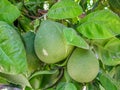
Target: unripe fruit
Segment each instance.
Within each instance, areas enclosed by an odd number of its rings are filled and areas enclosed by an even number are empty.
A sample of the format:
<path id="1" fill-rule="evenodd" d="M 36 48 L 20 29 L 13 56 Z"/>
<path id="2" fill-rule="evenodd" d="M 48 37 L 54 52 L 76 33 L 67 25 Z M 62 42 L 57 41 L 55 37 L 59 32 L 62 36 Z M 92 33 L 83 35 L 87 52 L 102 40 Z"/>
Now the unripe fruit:
<path id="1" fill-rule="evenodd" d="M 92 51 L 88 50 L 80 49 L 81 48 L 76 48 L 72 55 L 71 56 L 67 64 L 67 70 L 72 79 L 76 80 L 77 81 L 82 83 L 86 82 L 90 82 L 91 81 L 97 76 L 99 69 L 99 63 L 95 56 L 94 55 Z"/>
<path id="2" fill-rule="evenodd" d="M 55 63 L 60 61 L 64 59 L 69 55 L 73 48 L 73 46 L 68 45 L 65 38 L 63 32 L 63 28 L 64 30 L 65 26 L 59 23 L 48 20 L 44 21 L 43 21 L 40 26 L 40 27 L 37 32 L 36 34 L 35 41 L 34 46 L 35 44 L 35 51 L 37 55 L 41 60 L 42 61 L 46 63 Z"/>

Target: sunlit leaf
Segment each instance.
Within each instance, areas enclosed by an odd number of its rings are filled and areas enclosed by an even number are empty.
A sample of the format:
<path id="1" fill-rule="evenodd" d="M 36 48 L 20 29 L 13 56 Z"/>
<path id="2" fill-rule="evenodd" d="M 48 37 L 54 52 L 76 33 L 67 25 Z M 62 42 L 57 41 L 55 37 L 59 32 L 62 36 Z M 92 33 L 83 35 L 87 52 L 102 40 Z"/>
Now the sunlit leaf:
<path id="1" fill-rule="evenodd" d="M 86 49 L 89 49 L 89 46 L 83 38 L 75 32 L 75 30 L 71 28 L 66 28 L 63 30 L 64 34 L 64 35 L 66 39 L 68 44 L 71 45 L 75 46 Z"/>
<path id="2" fill-rule="evenodd" d="M 97 11 L 89 14 L 84 18 L 81 20 L 81 24 L 79 25 L 77 29 L 78 29 L 78 31 L 86 37 L 90 39 L 105 39 L 113 37 L 119 34 L 120 34 L 119 25 L 120 27 L 120 18 L 114 13 L 109 10 L 100 10 L 102 11 Z"/>
<path id="3" fill-rule="evenodd" d="M 48 12 L 48 16 L 49 18 L 58 19 L 72 18 L 79 16 L 82 12 L 82 8 L 79 6 L 81 5 L 79 5 L 75 2 L 72 0 L 60 0 L 62 1 L 58 2 L 52 6 Z"/>
<path id="4" fill-rule="evenodd" d="M 0 24 L 0 72 L 3 72 L 9 74 L 7 73 L 14 74 L 22 73 L 26 72 L 27 68 L 26 55 L 25 50 L 23 44 L 19 35 L 14 29 L 15 28 L 13 28 L 4 22 L 1 21 Z"/>
<path id="5" fill-rule="evenodd" d="M 0 20 L 2 20 L 7 22 L 11 24 L 12 23 L 20 16 L 20 12 L 17 8 L 17 7 L 13 5 L 7 0 L 0 0 Z"/>

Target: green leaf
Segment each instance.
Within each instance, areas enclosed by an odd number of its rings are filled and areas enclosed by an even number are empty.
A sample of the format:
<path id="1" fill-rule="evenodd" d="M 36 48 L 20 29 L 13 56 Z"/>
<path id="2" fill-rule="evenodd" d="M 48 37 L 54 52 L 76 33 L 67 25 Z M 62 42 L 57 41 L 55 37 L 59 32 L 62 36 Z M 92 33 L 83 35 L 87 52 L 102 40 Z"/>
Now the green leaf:
<path id="1" fill-rule="evenodd" d="M 113 37 L 119 34 L 120 34 L 119 25 L 120 27 L 120 18 L 114 13 L 109 10 L 100 10 L 102 11 L 97 11 L 87 15 L 86 17 L 81 20 L 81 24 L 79 25 L 77 29 L 81 34 L 90 39 L 105 39 Z"/>
<path id="2" fill-rule="evenodd" d="M 18 33 L 10 26 L 7 23 L 0 21 L 0 72 L 6 73 L 9 74 L 15 74 L 22 73 L 26 72 L 27 68 L 26 56 L 24 47 L 20 37 Z"/>
<path id="3" fill-rule="evenodd" d="M 96 82 L 90 82 L 92 83 L 88 83 L 87 88 L 87 90 L 101 90 L 98 83 Z"/>
<path id="4" fill-rule="evenodd" d="M 42 69 L 41 68 L 41 63 L 39 59 L 35 53 L 34 49 L 34 45 L 35 33 L 30 31 L 28 32 L 22 34 L 22 35 L 25 47 L 26 51 L 27 61 L 28 65 L 28 69 L 29 73 L 33 73 L 34 71 Z"/>
<path id="5" fill-rule="evenodd" d="M 104 86 L 98 85 L 100 86 L 100 90 L 106 90 L 102 87 Z"/>
<path id="6" fill-rule="evenodd" d="M 82 12 L 82 8 L 75 2 L 72 0 L 62 0 L 58 2 L 52 6 L 48 12 L 48 16 L 49 18 L 58 19 L 72 18 L 79 16 Z"/>
<path id="7" fill-rule="evenodd" d="M 64 77 L 66 81 L 67 82 L 71 82 L 72 80 L 67 71 L 68 70 L 64 70 Z"/>
<path id="8" fill-rule="evenodd" d="M 20 16 L 20 12 L 17 8 L 17 7 L 13 5 L 7 0 L 0 0 L 0 20 L 5 21 L 6 21 L 6 22 L 11 24 L 12 23 Z"/>
<path id="9" fill-rule="evenodd" d="M 120 55 L 120 50 L 119 52 L 120 48 L 120 40 L 117 38 L 112 38 L 105 44 L 104 49 L 108 50 L 112 52 L 119 53 Z"/>
<path id="10" fill-rule="evenodd" d="M 48 74 L 54 74 L 58 72 L 58 70 L 53 70 L 49 71 L 45 70 L 47 71 L 40 71 L 36 72 L 33 74 L 32 75 L 30 78 L 31 79 L 34 77 L 39 76 L 37 75 Z"/>
<path id="11" fill-rule="evenodd" d="M 71 45 L 79 47 L 85 49 L 89 49 L 89 46 L 83 38 L 75 32 L 75 30 L 71 28 L 65 28 L 64 30 L 63 28 L 64 35 L 66 39 L 68 44 Z"/>
<path id="12" fill-rule="evenodd" d="M 99 48 L 99 57 L 105 65 L 114 66 L 120 64 L 120 55 L 117 54 L 119 53 L 114 53 L 110 52 L 107 50 L 101 48 L 100 50 Z"/>
<path id="13" fill-rule="evenodd" d="M 37 76 L 29 80 L 30 83 L 33 89 L 35 90 L 39 89 L 42 83 L 43 83 L 42 80 L 42 76 L 40 75 L 38 76 Z"/>
<path id="14" fill-rule="evenodd" d="M 112 38 L 108 39 L 95 39 L 91 40 L 92 44 L 98 46 L 104 47 L 104 45 Z"/>
<path id="15" fill-rule="evenodd" d="M 98 77 L 99 77 L 99 80 L 101 84 L 105 89 L 106 90 L 119 90 L 117 84 L 109 75 L 102 73 L 100 73 Z"/>
<path id="16" fill-rule="evenodd" d="M 93 21 L 89 22 L 86 22 L 81 25 L 78 27 L 78 31 L 86 37 L 90 39 L 105 39 L 110 38 L 115 36 L 113 35 L 109 32 L 107 31 L 107 27 L 105 26 L 106 25 L 99 21 L 91 22 Z"/>
<path id="17" fill-rule="evenodd" d="M 50 89 L 46 89 L 49 90 L 57 90 L 53 88 L 48 88 Z"/>
<path id="18" fill-rule="evenodd" d="M 18 22 L 20 26 L 20 28 L 22 28 L 25 32 L 26 30 L 26 32 L 34 29 L 33 25 L 32 24 L 30 19 L 22 15 L 18 18 Z"/>
<path id="19" fill-rule="evenodd" d="M 35 90 L 30 87 L 26 86 L 23 90 Z"/>
<path id="20" fill-rule="evenodd" d="M 116 65 L 120 64 L 120 40 L 116 38 L 113 38 L 111 39 L 105 44 L 103 48 L 99 48 L 98 50 L 100 51 L 98 53 L 100 58 L 105 65 L 115 66 Z"/>
<path id="21" fill-rule="evenodd" d="M 41 89 L 45 90 L 56 84 L 61 78 L 61 76 L 63 73 L 63 71 L 59 70 L 61 71 L 55 71 L 57 72 L 52 71 L 55 73 L 43 74 L 42 76 L 42 80 L 41 83 L 42 81 L 41 85 Z"/>
<path id="22" fill-rule="evenodd" d="M 120 65 L 119 65 L 117 66 L 116 66 L 115 70 L 114 79 L 118 82 L 120 83 Z"/>
<path id="23" fill-rule="evenodd" d="M 23 87 L 27 86 L 31 87 L 30 83 L 29 82 L 25 76 L 21 74 L 16 75 L 12 75 L 3 73 L 0 72 L 0 76 L 4 78 L 11 83 L 18 85 L 21 85 Z"/>
<path id="24" fill-rule="evenodd" d="M 7 80 L 2 77 L 0 77 L 0 85 L 3 84 L 8 84 Z"/>
<path id="25" fill-rule="evenodd" d="M 56 90 L 77 90 L 76 86 L 72 83 L 62 82 L 61 83 L 60 82 L 56 88 Z"/>

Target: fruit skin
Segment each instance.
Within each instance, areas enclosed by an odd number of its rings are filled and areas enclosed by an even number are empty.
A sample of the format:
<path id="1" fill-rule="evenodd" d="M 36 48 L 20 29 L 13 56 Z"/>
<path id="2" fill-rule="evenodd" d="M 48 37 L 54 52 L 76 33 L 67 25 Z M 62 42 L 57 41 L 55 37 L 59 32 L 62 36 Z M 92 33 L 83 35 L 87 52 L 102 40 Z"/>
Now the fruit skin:
<path id="1" fill-rule="evenodd" d="M 65 26 L 59 23 L 48 20 L 46 20 L 42 22 L 36 34 L 34 45 L 35 49 L 35 51 L 37 55 L 40 59 L 42 61 L 46 63 L 55 63 L 61 61 L 67 57 L 73 49 L 73 46 L 67 44 L 66 40 L 63 33 L 63 29 L 66 28 Z"/>
<path id="2" fill-rule="evenodd" d="M 80 49 L 81 48 L 76 48 L 74 52 L 73 50 L 73 52 L 69 60 L 68 59 L 67 68 L 68 73 L 71 77 L 71 78 L 79 82 L 83 83 L 92 81 L 97 75 L 99 71 L 99 63 L 95 56 L 94 55 L 92 51 L 88 50 Z"/>

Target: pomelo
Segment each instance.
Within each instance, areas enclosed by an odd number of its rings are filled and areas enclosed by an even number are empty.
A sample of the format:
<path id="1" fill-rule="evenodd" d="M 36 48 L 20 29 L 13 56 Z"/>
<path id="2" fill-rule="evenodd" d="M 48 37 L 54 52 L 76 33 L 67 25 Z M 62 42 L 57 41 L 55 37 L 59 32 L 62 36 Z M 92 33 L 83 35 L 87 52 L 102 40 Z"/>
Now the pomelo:
<path id="1" fill-rule="evenodd" d="M 67 69 L 68 73 L 71 77 L 73 79 L 77 81 L 82 83 L 87 82 L 89 82 L 93 80 L 97 75 L 99 71 L 99 63 L 92 51 L 78 48 L 76 48 L 74 52 L 72 54 L 67 64 Z"/>
<path id="2" fill-rule="evenodd" d="M 57 22 L 52 21 L 48 20 L 46 20 L 42 22 L 36 34 L 34 45 L 35 49 L 35 51 L 37 55 L 40 59 L 42 61 L 46 63 L 55 63 L 60 61 L 64 59 L 69 55 L 73 48 L 73 46 L 67 44 L 66 40 L 63 33 L 63 29 L 66 28 L 65 26 Z"/>

